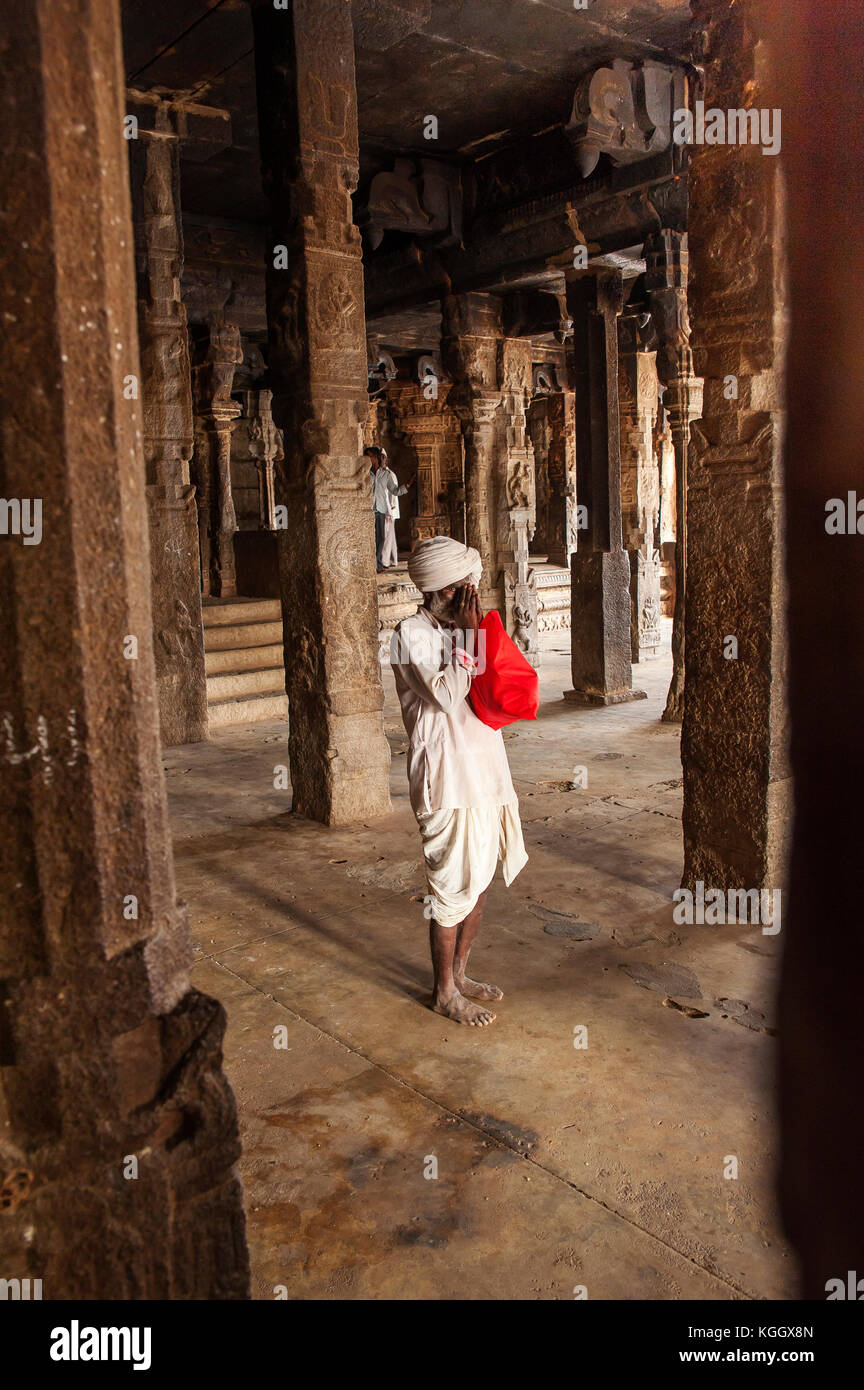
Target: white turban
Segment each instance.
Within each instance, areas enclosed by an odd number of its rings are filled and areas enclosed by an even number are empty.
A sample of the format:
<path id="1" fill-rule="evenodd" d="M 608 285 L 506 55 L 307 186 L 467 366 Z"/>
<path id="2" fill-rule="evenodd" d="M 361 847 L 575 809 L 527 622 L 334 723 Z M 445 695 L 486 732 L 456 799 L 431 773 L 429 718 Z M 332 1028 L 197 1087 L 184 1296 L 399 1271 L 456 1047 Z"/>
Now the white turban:
<path id="1" fill-rule="evenodd" d="M 433 593 L 467 580 L 478 586 L 482 572 L 482 565 L 479 553 L 475 548 L 466 546 L 454 539 L 444 536 L 435 536 L 421 541 L 416 546 L 408 559 L 408 570 L 411 580 L 422 593 Z"/>

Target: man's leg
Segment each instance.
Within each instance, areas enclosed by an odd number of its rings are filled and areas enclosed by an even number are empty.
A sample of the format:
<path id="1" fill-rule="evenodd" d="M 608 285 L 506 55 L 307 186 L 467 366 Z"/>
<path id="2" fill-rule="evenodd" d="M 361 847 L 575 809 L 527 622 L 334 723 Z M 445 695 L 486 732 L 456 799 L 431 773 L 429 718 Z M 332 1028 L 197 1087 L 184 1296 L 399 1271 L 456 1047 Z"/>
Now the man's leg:
<path id="1" fill-rule="evenodd" d="M 395 522 L 393 518 L 388 516 L 385 520 L 385 541 L 382 550 L 382 563 L 385 568 L 395 566 L 398 562 L 398 555 L 395 532 Z"/>
<path id="2" fill-rule="evenodd" d="M 386 534 L 385 523 L 386 519 L 385 515 L 376 509 L 375 514 L 376 569 L 381 572 L 383 566 L 383 562 L 382 553 Z"/>
<path id="3" fill-rule="evenodd" d="M 459 936 L 465 926 L 477 913 L 476 907 L 466 920 L 454 927 L 443 927 L 433 920 L 430 924 L 430 944 L 434 975 L 433 998 L 432 1006 L 435 1011 L 456 1021 L 476 1026 L 485 1026 L 494 1021 L 495 1015 L 480 1005 L 471 1002 L 458 988 L 454 973 L 454 956 Z M 476 922 L 470 936 L 472 941 L 477 929 Z M 484 997 L 501 997 L 499 992 L 494 996 L 479 996 Z"/>
<path id="4" fill-rule="evenodd" d="M 485 889 L 472 912 L 458 925 L 453 960 L 453 975 L 456 987 L 466 997 L 488 1001 L 502 999 L 504 994 L 497 986 L 472 980 L 466 976 L 466 972 L 469 953 L 481 921 L 487 894 Z"/>

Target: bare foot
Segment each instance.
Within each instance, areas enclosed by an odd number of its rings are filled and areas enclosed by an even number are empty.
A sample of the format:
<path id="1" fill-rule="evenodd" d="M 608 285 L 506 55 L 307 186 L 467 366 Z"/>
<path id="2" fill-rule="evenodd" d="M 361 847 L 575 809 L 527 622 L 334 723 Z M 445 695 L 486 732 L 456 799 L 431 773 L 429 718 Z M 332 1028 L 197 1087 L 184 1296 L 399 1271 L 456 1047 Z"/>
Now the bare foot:
<path id="1" fill-rule="evenodd" d="M 492 984 L 474 981 L 467 977 L 455 980 L 459 991 L 468 998 L 490 1001 L 503 999 L 503 991 Z"/>
<path id="2" fill-rule="evenodd" d="M 472 1003 L 460 993 L 456 992 L 448 998 L 433 998 L 432 1008 L 436 1012 L 454 1021 L 480 1027 L 486 1026 L 495 1020 L 496 1015 L 476 1004 Z"/>

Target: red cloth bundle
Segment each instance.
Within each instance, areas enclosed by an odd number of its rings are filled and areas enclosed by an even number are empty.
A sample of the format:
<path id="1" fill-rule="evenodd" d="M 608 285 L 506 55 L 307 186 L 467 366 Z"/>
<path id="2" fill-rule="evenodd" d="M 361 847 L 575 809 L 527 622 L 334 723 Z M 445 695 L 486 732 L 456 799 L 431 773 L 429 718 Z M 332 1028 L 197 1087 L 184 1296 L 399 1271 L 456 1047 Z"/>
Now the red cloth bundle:
<path id="1" fill-rule="evenodd" d="M 474 677 L 468 698 L 475 715 L 488 726 L 497 729 L 521 719 L 530 720 L 536 719 L 539 705 L 538 674 L 505 631 L 499 613 L 493 609 L 481 620 L 480 629 L 485 635 L 485 669 Z"/>

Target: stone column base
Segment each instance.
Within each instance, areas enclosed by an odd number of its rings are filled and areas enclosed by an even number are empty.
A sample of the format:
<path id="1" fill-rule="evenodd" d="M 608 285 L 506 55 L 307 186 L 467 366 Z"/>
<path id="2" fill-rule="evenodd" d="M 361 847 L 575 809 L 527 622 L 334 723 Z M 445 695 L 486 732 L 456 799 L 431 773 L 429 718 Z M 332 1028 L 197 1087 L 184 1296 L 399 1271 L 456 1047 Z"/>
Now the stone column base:
<path id="1" fill-rule="evenodd" d="M 627 691 L 598 694 L 573 689 L 563 691 L 565 699 L 569 702 L 585 707 L 593 707 L 610 706 L 647 698 L 647 692 L 633 689 Z"/>
<path id="2" fill-rule="evenodd" d="M 628 553 L 621 549 L 616 551 L 577 552 L 571 556 L 571 669 L 574 689 L 565 693 L 567 699 L 586 705 L 610 705 L 645 697 L 645 692 L 632 690 L 630 616 L 630 565 Z"/>

